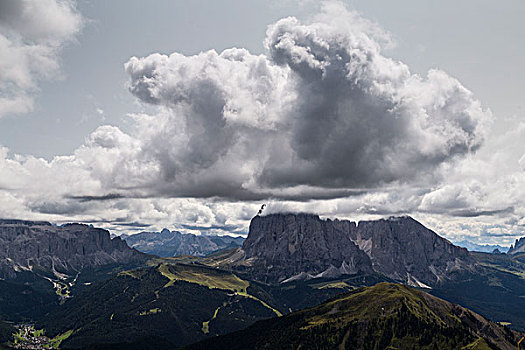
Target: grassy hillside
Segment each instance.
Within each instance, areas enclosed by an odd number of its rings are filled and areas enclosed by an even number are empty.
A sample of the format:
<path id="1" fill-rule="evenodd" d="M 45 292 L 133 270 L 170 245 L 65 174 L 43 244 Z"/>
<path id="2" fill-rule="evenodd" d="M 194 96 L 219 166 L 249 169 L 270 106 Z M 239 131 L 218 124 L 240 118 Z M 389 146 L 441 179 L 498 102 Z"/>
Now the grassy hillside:
<path id="1" fill-rule="evenodd" d="M 258 322 L 245 330 L 201 342 L 188 347 L 192 350 L 205 349 L 373 349 L 514 349 L 519 335 L 505 327 L 490 322 L 473 312 L 420 291 L 399 284 L 381 283 L 373 287 L 363 288 L 336 298 L 312 308 L 292 313 L 286 316 Z"/>
<path id="2" fill-rule="evenodd" d="M 485 316 L 492 321 L 505 322 L 513 329 L 525 331 L 525 301 L 525 254 L 509 255 L 472 252 L 471 255 L 477 263 L 475 270 L 466 270 L 450 273 L 449 278 L 436 286 L 430 293 L 446 300 L 459 304 Z M 324 282 L 313 280 L 304 283 L 312 287 L 322 288 L 322 283 L 327 287 L 338 287 L 342 290 L 351 290 L 352 286 L 359 285 L 370 285 L 383 281 L 391 281 L 380 275 L 367 275 L 368 281 L 361 283 L 349 282 L 350 287 L 345 287 L 343 283 L 350 278 L 346 277 Z M 228 269 L 231 262 L 236 259 L 237 250 L 232 249 L 216 253 L 200 260 L 203 263 Z M 273 288 L 275 303 L 283 302 L 294 310 L 310 306 L 317 304 L 309 301 L 305 304 L 300 304 L 300 297 L 295 297 L 289 300 L 290 291 L 284 286 L 277 288 Z M 306 294 L 305 298 L 313 299 L 318 296 Z M 238 273 L 242 276 L 242 268 L 238 268 Z M 322 302 L 322 297 L 317 302 Z"/>
<path id="3" fill-rule="evenodd" d="M 250 283 L 243 280 L 231 273 L 225 271 L 214 269 L 208 267 L 196 265 L 186 265 L 182 264 L 174 265 L 165 263 L 158 266 L 158 271 L 170 280 L 165 287 L 173 285 L 176 281 L 181 280 L 205 286 L 212 289 L 222 289 L 237 292 L 245 292 Z"/>
<path id="4" fill-rule="evenodd" d="M 502 254 L 493 254 L 474 252 L 472 254 L 481 265 L 499 270 L 500 271 L 509 273 L 514 274 L 520 277 L 525 278 L 525 253 L 518 254 L 514 255 Z"/>
<path id="5" fill-rule="evenodd" d="M 179 346 L 245 328 L 258 320 L 280 316 L 294 310 L 315 305 L 335 295 L 364 284 L 369 285 L 378 282 L 378 276 L 354 276 L 333 285 L 330 281 L 298 282 L 281 285 L 267 285 L 246 280 L 230 272 L 183 259 L 163 259 L 153 266 L 121 272 L 109 279 L 89 286 L 45 317 L 37 326 L 46 329 L 46 333 L 52 336 L 73 329 L 72 335 L 62 344 L 68 347 L 108 344 L 125 347 L 137 346 L 147 340 L 157 343 L 167 343 Z"/>
<path id="6" fill-rule="evenodd" d="M 222 334 L 243 328 L 257 320 L 276 316 L 275 309 L 245 292 L 249 284 L 230 273 L 200 266 L 162 264 L 154 267 L 123 272 L 106 281 L 95 284 L 79 295 L 69 300 L 56 311 L 46 317 L 39 326 L 51 334 L 57 334 L 66 329 L 74 330 L 72 335 L 64 342 L 64 346 L 75 347 L 100 343 L 123 343 L 135 341 L 148 337 L 163 339 L 176 345 L 188 344 L 208 336 Z"/>
<path id="7" fill-rule="evenodd" d="M 449 281 L 431 291 L 431 294 L 466 307 L 494 321 L 510 323 L 510 327 L 518 330 L 525 331 L 525 285 L 525 254 L 516 256 L 481 253 L 475 253 L 474 256 L 480 265 L 475 274 L 471 273 L 458 275 L 455 280 Z"/>
<path id="8" fill-rule="evenodd" d="M 16 298 L 10 299 L 5 289 L 0 289 L 0 302 L 10 307 L 10 314 L 30 314 L 32 319 L 52 337 L 73 329 L 71 336 L 64 342 L 64 346 L 77 347 L 92 344 L 119 344 L 123 347 L 150 342 L 180 346 L 204 339 L 246 328 L 256 321 L 311 307 L 339 294 L 353 291 L 362 286 L 371 286 L 384 281 L 392 282 L 379 274 L 363 274 L 332 279 L 318 279 L 271 285 L 247 280 L 242 271 L 230 272 L 225 262 L 234 251 L 230 250 L 202 258 L 183 256 L 165 259 L 150 259 L 145 267 L 122 271 L 122 265 L 82 272 L 71 290 L 73 297 L 58 305 L 54 299 L 37 299 L 33 302 L 19 304 Z M 477 272 L 456 276 L 456 282 L 449 281 L 430 291 L 434 295 L 472 309 L 493 321 L 508 322 L 511 328 L 525 329 L 525 282 L 522 272 L 525 265 L 525 258 L 483 254 L 476 257 L 480 266 Z M 53 305 L 48 314 L 42 315 L 39 308 L 30 305 L 43 305 L 47 300 Z M 473 339 L 472 348 L 479 347 L 487 341 Z M 32 298 L 31 293 L 25 295 L 16 289 L 15 297 Z M 23 288 L 19 285 L 12 288 Z"/>

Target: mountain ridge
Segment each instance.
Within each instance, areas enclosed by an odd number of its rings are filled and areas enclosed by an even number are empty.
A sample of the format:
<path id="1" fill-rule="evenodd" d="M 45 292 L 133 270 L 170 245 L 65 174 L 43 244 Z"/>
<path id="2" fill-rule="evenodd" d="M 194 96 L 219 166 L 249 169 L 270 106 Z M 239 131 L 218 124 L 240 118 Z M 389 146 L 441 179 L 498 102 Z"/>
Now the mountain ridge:
<path id="1" fill-rule="evenodd" d="M 452 243 L 457 246 L 465 248 L 470 252 L 479 252 L 492 253 L 496 251 L 496 250 L 502 253 L 507 253 L 510 248 L 511 247 L 506 247 L 501 245 L 491 244 L 480 244 L 472 242 L 468 240 L 463 240 L 459 241 L 455 241 Z"/>
<path id="2" fill-rule="evenodd" d="M 129 246 L 147 254 L 151 254 L 163 257 L 170 257 L 178 255 L 189 255 L 202 256 L 220 250 L 231 247 L 239 247 L 244 239 L 239 237 L 197 235 L 189 233 L 183 233 L 176 231 L 171 231 L 165 228 L 160 232 L 142 232 L 135 234 L 121 237 L 127 242 Z"/>
<path id="3" fill-rule="evenodd" d="M 514 349 L 521 334 L 488 320 L 472 311 L 404 285 L 388 283 L 379 283 L 372 287 L 361 288 L 355 291 L 337 296 L 317 306 L 289 314 L 283 317 L 260 321 L 244 330 L 197 343 L 184 348 L 190 350 L 211 349 L 215 350 L 230 349 L 288 349 L 292 348 L 341 349 L 383 349 L 387 348 L 410 349 Z"/>
<path id="4" fill-rule="evenodd" d="M 322 220 L 318 215 L 305 213 L 280 213 L 254 217 L 251 222 L 248 236 L 238 253 L 235 264 L 244 272 L 256 279 L 261 277 L 268 282 L 284 282 L 295 279 L 322 277 L 335 277 L 339 275 L 375 271 L 383 274 L 387 277 L 413 286 L 430 288 L 456 271 L 474 269 L 475 262 L 465 248 L 458 247 L 412 218 L 407 216 L 369 221 L 354 222 L 346 220 L 330 219 Z"/>
<path id="5" fill-rule="evenodd" d="M 47 270 L 58 276 L 62 274 L 77 271 L 85 267 L 99 266 L 114 263 L 125 263 L 141 259 L 143 254 L 131 248 L 120 238 L 110 238 L 110 233 L 106 230 L 89 226 L 84 224 L 72 223 L 56 226 L 44 221 L 37 222 L 22 220 L 0 220 L 0 278 L 15 278 L 19 272 L 32 272 L 35 268 Z"/>

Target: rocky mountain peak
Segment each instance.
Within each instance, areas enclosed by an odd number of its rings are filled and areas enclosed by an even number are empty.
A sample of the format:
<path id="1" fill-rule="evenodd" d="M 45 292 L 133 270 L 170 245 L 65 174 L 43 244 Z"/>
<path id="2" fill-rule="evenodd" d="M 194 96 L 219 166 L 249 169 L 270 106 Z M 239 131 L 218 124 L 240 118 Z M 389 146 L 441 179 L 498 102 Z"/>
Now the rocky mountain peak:
<path id="1" fill-rule="evenodd" d="M 213 236 L 197 235 L 164 229 L 160 232 L 143 232 L 128 236 L 124 238 L 129 245 L 134 248 L 145 253 L 156 255 L 163 257 L 169 257 L 177 255 L 190 255 L 201 256 L 232 246 L 237 247 L 241 244 L 240 240 L 232 237 L 224 236 Z"/>
<path id="2" fill-rule="evenodd" d="M 341 222 L 336 222 L 321 220 L 317 215 L 301 213 L 297 214 L 287 213 L 289 214 L 272 214 L 253 218 L 250 225 L 249 234 L 243 245 L 243 249 L 247 259 L 252 259 L 255 269 L 264 272 L 265 279 L 283 281 L 288 279 L 309 277 L 322 277 L 326 274 L 350 274 L 360 272 L 372 272 L 372 263 L 369 257 L 353 242 L 348 234 L 349 227 L 341 227 Z M 355 222 L 348 225 L 355 227 Z"/>
<path id="3" fill-rule="evenodd" d="M 270 281 L 287 281 L 291 279 L 323 277 L 333 277 L 338 274 L 354 274 L 360 272 L 379 272 L 395 280 L 422 287 L 432 286 L 454 271 L 468 268 L 474 263 L 467 250 L 456 246 L 427 228 L 413 218 L 406 216 L 355 223 L 347 220 L 324 220 L 313 214 L 301 214 L 285 213 L 253 217 L 248 236 L 242 247 L 245 261 L 257 275 Z"/>
<path id="4" fill-rule="evenodd" d="M 525 237 L 523 237 L 518 240 L 517 238 L 513 247 L 511 244 L 510 250 L 509 248 L 508 254 L 512 254 L 525 253 Z"/>
<path id="5" fill-rule="evenodd" d="M 91 266 L 97 266 L 112 263 L 126 263 L 141 257 L 141 253 L 129 248 L 127 244 L 118 237 L 111 239 L 108 231 L 82 224 L 75 223 L 56 226 L 46 222 L 37 222 L 18 220 L 0 220 L 0 278 L 14 277 L 18 271 L 31 271 L 36 267 L 52 271 L 68 272 Z"/>

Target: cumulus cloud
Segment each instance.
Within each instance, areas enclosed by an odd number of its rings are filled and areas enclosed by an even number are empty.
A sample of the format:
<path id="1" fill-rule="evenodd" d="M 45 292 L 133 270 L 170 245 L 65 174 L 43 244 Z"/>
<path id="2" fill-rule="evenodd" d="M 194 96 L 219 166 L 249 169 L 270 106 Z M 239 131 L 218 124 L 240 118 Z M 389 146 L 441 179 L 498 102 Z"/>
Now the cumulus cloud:
<path id="1" fill-rule="evenodd" d="M 421 203 L 418 209 L 424 212 L 437 213 L 447 213 L 454 216 L 471 217 L 500 214 L 508 214 L 514 211 L 510 201 L 506 200 L 502 204 L 498 203 L 490 202 L 489 199 L 492 195 L 487 188 L 480 182 L 476 180 L 471 180 L 463 183 L 455 184 L 447 184 L 434 190 L 423 196 Z"/>
<path id="2" fill-rule="evenodd" d="M 275 198 L 303 200 L 355 196 L 393 184 L 398 185 L 433 179 L 437 167 L 476 150 L 482 144 L 491 116 L 464 86 L 440 70 L 430 70 L 425 78 L 411 73 L 406 65 L 382 55 L 382 48 L 391 44 L 388 34 L 377 25 L 348 10 L 339 2 L 325 2 L 321 14 L 304 23 L 293 17 L 284 18 L 268 27 L 264 54 L 255 55 L 244 49 L 228 49 L 220 53 L 211 50 L 194 56 L 153 54 L 144 58 L 131 58 L 124 67 L 130 76 L 130 90 L 140 101 L 157 107 L 157 113 L 131 115 L 133 129 L 127 133 L 114 126 L 101 126 L 69 157 L 58 157 L 50 162 L 20 156 L 17 165 L 25 169 L 34 163 L 50 172 L 68 167 L 68 172 L 85 178 L 84 182 L 92 186 L 61 186 L 67 198 L 160 197 L 215 197 L 232 200 Z M 43 28 L 24 27 L 4 18 L 6 25 L 35 40 L 43 36 L 46 42 L 60 42 L 74 33 L 78 21 L 71 3 L 61 1 L 54 10 L 69 13 L 77 21 L 67 22 L 68 16 L 63 16 L 63 30 L 52 30 L 42 21 Z M 8 1 L 10 12 L 24 18 L 31 16 Z"/>
<path id="3" fill-rule="evenodd" d="M 195 56 L 153 54 L 144 58 L 132 58 L 125 66 L 131 78 L 130 91 L 143 102 L 160 106 L 170 111 L 157 116 L 155 122 L 163 126 L 145 136 L 143 150 L 155 158 L 168 185 L 175 194 L 183 192 L 195 181 L 212 186 L 200 186 L 201 196 L 224 196 L 225 192 L 240 195 L 244 193 L 263 196 L 286 197 L 291 188 L 308 196 L 316 189 L 374 188 L 392 182 L 409 182 L 425 176 L 431 176 L 437 166 L 478 149 L 482 143 L 491 116 L 464 86 L 440 70 L 430 70 L 425 78 L 411 73 L 406 65 L 382 55 L 382 45 L 389 45 L 388 36 L 376 25 L 345 9 L 341 3 L 325 3 L 323 13 L 307 24 L 292 17 L 282 19 L 268 28 L 265 44 L 267 54 L 256 56 L 243 49 L 229 49 L 219 54 L 212 50 Z M 190 190 L 189 195 L 200 195 Z"/>
<path id="4" fill-rule="evenodd" d="M 0 117 L 5 115 L 29 112 L 33 107 L 33 101 L 32 94 L 38 89 L 38 81 L 55 77 L 59 71 L 59 53 L 64 44 L 73 39 L 80 29 L 82 22 L 82 16 L 76 11 L 74 2 L 69 0 L 2 0 L 0 6 Z"/>
<path id="5" fill-rule="evenodd" d="M 435 68 L 422 76 L 412 73 L 407 65 L 385 56 L 383 50 L 392 45 L 389 35 L 377 25 L 348 10 L 340 2 L 325 2 L 320 14 L 307 22 L 291 16 L 268 26 L 264 54 L 256 55 L 242 48 L 232 48 L 219 53 L 213 50 L 190 56 L 177 53 L 129 59 L 124 68 L 130 77 L 129 91 L 142 103 L 154 106 L 155 113 L 129 115 L 131 125 L 126 132 L 115 126 L 105 125 L 98 127 L 73 154 L 48 161 L 29 156 L 10 155 L 6 149 L 0 150 L 0 207 L 16 216 L 61 221 L 75 219 L 102 224 L 109 228 L 124 230 L 169 226 L 176 222 L 179 229 L 245 232 L 246 222 L 257 213 L 262 201 L 268 203 L 267 211 L 309 211 L 329 217 L 366 218 L 402 214 L 414 214 L 446 236 L 465 236 L 467 231 L 456 222 L 451 226 L 440 224 L 431 216 L 484 217 L 512 216 L 514 228 L 525 219 L 524 186 L 523 158 L 510 157 L 503 149 L 504 143 L 520 145 L 525 127 L 514 130 L 499 143 L 491 145 L 490 157 L 481 160 L 475 153 L 484 145 L 493 116 L 458 80 Z M 45 73 L 28 69 L 28 86 L 21 79 L 9 78 L 13 86 L 20 86 L 21 97 L 28 97 L 27 93 Z M 500 229 L 493 221 L 475 229 L 481 235 Z M 3 18 L 10 28 L 30 37 L 38 32 L 28 27 L 22 30 Z M 56 2 L 72 14 L 76 13 L 70 2 Z M 61 36 L 60 43 L 74 35 L 74 26 L 67 27 L 68 36 Z"/>
<path id="6" fill-rule="evenodd" d="M 518 121 L 516 124 L 512 124 L 508 131 L 496 137 L 491 138 L 484 147 L 482 154 L 467 157 L 453 166 L 443 166 L 438 170 L 445 180 L 425 193 L 420 198 L 420 204 L 414 211 L 424 214 L 429 224 L 439 228 L 441 232 L 452 238 L 457 236 L 458 240 L 465 238 L 478 242 L 496 243 L 501 242 L 510 243 L 517 237 L 525 235 L 525 228 L 522 224 L 525 217 L 525 174 L 519 165 L 520 155 L 523 149 L 525 137 L 525 124 Z"/>

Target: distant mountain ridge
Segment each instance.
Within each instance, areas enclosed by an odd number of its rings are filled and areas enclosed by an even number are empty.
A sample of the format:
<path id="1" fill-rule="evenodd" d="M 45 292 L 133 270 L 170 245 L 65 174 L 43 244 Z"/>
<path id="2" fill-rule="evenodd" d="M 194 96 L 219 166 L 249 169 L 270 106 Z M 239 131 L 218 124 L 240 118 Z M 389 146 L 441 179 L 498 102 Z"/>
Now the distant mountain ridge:
<path id="1" fill-rule="evenodd" d="M 272 214 L 264 216 L 257 216 L 252 219 L 248 236 L 237 256 L 235 264 L 253 278 L 273 282 L 284 282 L 292 280 L 324 277 L 331 278 L 346 274 L 378 272 L 394 280 L 420 287 L 430 287 L 445 279 L 454 272 L 472 269 L 475 263 L 465 248 L 457 247 L 410 217 L 395 217 L 373 221 L 362 221 L 358 223 L 345 220 L 321 220 L 318 215 L 300 213 L 302 214 Z"/>
<path id="2" fill-rule="evenodd" d="M 505 247 L 500 245 L 482 244 L 478 244 L 467 240 L 461 240 L 463 241 L 458 241 L 454 243 L 455 245 L 466 248 L 467 250 L 472 251 L 491 253 L 492 253 L 497 249 L 498 251 L 502 253 L 506 253 L 509 249 L 509 247 Z"/>
<path id="3" fill-rule="evenodd" d="M 14 278 L 18 272 L 29 271 L 35 269 L 44 269 L 57 274 L 73 271 L 78 271 L 83 268 L 115 263 L 127 263 L 141 258 L 142 254 L 131 248 L 120 238 L 111 239 L 108 231 L 103 229 L 91 227 L 87 225 L 74 223 L 60 226 L 55 226 L 48 222 L 19 220 L 7 220 L 0 220 L 0 278 Z"/>
<path id="4" fill-rule="evenodd" d="M 170 257 L 178 255 L 189 255 L 202 256 L 222 249 L 241 246 L 244 240 L 242 237 L 218 236 L 212 236 L 187 234 L 176 231 L 171 231 L 164 229 L 160 232 L 142 232 L 137 234 L 121 237 L 127 242 L 129 246 L 147 254 L 151 254 L 163 257 Z"/>

